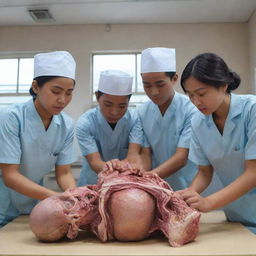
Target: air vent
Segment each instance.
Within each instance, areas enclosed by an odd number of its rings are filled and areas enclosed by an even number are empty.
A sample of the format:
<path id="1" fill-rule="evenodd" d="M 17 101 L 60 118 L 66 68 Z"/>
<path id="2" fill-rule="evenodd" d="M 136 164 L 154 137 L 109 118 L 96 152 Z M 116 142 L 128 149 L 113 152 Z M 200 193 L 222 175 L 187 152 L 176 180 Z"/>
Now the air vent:
<path id="1" fill-rule="evenodd" d="M 30 15 L 36 23 L 37 22 L 51 22 L 55 21 L 55 20 L 49 11 L 50 10 L 44 9 L 38 9 L 34 10 L 28 10 L 28 11 Z"/>

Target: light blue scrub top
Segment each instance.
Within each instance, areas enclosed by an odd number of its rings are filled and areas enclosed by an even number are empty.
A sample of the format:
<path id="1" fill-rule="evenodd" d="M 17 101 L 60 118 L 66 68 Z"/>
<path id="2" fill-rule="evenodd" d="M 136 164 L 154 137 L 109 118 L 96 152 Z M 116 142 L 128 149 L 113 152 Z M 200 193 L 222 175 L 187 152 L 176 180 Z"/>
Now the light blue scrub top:
<path id="1" fill-rule="evenodd" d="M 175 154 L 177 148 L 189 148 L 190 142 L 191 131 L 190 131 L 192 115 L 197 111 L 186 95 L 176 92 L 171 103 L 163 116 L 160 111 L 158 106 L 151 101 L 144 103 L 139 109 L 139 115 L 141 119 L 143 128 L 145 135 L 144 147 L 150 147 L 152 151 L 153 167 L 154 168 L 160 165 L 169 159 L 173 155 Z M 189 186 L 197 171 L 196 165 L 188 160 L 187 165 L 170 176 L 165 179 L 171 186 L 174 190 L 178 190 L 186 188 Z"/>
<path id="2" fill-rule="evenodd" d="M 76 129 L 76 133 L 80 148 L 83 156 L 97 152 L 99 153 L 103 161 L 108 161 L 116 158 L 121 160 L 125 158 L 127 155 L 129 143 L 143 144 L 143 133 L 140 121 L 134 109 L 128 109 L 124 116 L 119 120 L 113 130 L 102 114 L 99 107 L 99 106 L 86 112 L 81 116 L 77 122 Z M 82 170 L 78 182 L 78 186 L 82 186 L 88 184 L 97 184 L 97 175 L 90 167 L 86 159 L 84 157 Z"/>
<path id="3" fill-rule="evenodd" d="M 245 160 L 249 160 L 256 159 L 256 97 L 252 95 L 239 95 L 231 94 L 231 103 L 229 113 L 224 128 L 223 135 L 220 134 L 213 120 L 212 115 L 206 116 L 199 112 L 192 120 L 192 137 L 189 158 L 198 165 L 206 166 L 211 164 L 224 186 L 227 186 L 240 176 L 244 171 Z M 256 233 L 256 187 L 234 202 L 224 207 L 224 211 L 229 221 L 240 222 Z"/>
<path id="4" fill-rule="evenodd" d="M 49 127 L 46 131 L 42 121 L 34 106 L 33 99 L 25 103 L 13 106 L 0 112 L 0 163 L 11 164 L 19 164 L 19 170 L 21 174 L 38 184 L 42 184 L 44 175 L 48 173 L 53 169 L 55 165 L 63 165 L 70 164 L 76 160 L 73 142 L 74 138 L 74 130 L 73 123 L 70 117 L 63 113 L 54 116 Z M 37 201 L 13 190 L 4 185 L 2 174 L 0 171 L 0 226 L 5 224 L 21 214 L 29 214 Z"/>

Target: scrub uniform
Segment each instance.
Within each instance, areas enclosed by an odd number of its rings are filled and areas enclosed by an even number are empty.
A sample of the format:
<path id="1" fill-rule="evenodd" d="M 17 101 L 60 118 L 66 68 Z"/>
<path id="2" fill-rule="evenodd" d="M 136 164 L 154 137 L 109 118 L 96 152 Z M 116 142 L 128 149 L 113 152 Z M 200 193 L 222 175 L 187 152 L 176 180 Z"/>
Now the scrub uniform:
<path id="1" fill-rule="evenodd" d="M 79 118 L 76 127 L 76 133 L 80 148 L 83 156 L 97 152 L 99 153 L 103 161 L 108 161 L 116 158 L 121 160 L 127 157 L 129 143 L 143 144 L 143 133 L 140 121 L 134 109 L 128 109 L 124 116 L 118 121 L 114 129 L 113 130 L 101 112 L 99 106 L 97 107 L 86 112 Z M 78 182 L 78 186 L 82 186 L 88 184 L 97 184 L 97 173 L 91 169 L 89 164 L 85 158 L 84 160 L 82 170 Z"/>
<path id="2" fill-rule="evenodd" d="M 231 102 L 229 112 L 225 124 L 223 134 L 221 135 L 216 126 L 213 120 L 212 115 L 206 116 L 199 112 L 192 120 L 192 137 L 189 158 L 198 165 L 204 165 L 202 166 L 212 165 L 214 169 L 224 186 L 227 186 L 240 176 L 244 171 L 245 160 L 256 160 L 256 97 L 252 95 L 239 95 L 231 94 Z M 246 226 L 256 234 L 256 188 L 249 190 L 248 193 L 224 207 L 224 211 L 229 221 L 240 222 Z"/>
<path id="3" fill-rule="evenodd" d="M 53 169 L 55 165 L 63 165 L 70 164 L 76 160 L 73 143 L 74 135 L 74 130 L 73 123 L 70 117 L 63 113 L 58 115 L 54 115 L 50 125 L 46 131 L 40 116 L 34 106 L 33 99 L 23 104 L 15 105 L 5 110 L 0 112 L 0 163 L 11 164 L 19 164 L 19 170 L 21 174 L 38 184 L 42 184 L 44 175 L 48 173 Z M 38 201 L 28 197 L 19 193 L 14 190 L 7 187 L 3 182 L 2 173 L 0 173 L 0 226 L 7 223 L 21 214 L 29 214 L 34 206 Z"/>
<path id="4" fill-rule="evenodd" d="M 191 116 L 195 113 L 196 109 L 190 101 L 187 96 L 186 96 L 176 92 L 171 103 L 163 116 L 160 111 L 158 106 L 151 101 L 144 103 L 139 110 L 139 115 L 141 119 L 143 128 L 145 135 L 145 140 L 144 147 L 150 147 L 152 152 L 153 168 L 157 167 L 169 159 L 173 155 L 175 154 L 177 148 L 189 148 L 191 132 Z M 180 190 L 188 187 L 193 179 L 197 171 L 196 165 L 188 160 L 187 165 L 173 174 L 169 177 L 165 179 L 171 186 L 175 190 Z"/>

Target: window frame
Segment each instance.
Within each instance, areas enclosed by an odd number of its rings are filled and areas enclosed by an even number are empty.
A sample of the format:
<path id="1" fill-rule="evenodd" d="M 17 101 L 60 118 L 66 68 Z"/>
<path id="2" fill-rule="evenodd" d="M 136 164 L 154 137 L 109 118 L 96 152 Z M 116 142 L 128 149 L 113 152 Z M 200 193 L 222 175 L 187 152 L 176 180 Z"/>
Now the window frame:
<path id="1" fill-rule="evenodd" d="M 20 64 L 19 66 L 20 60 L 21 59 L 30 58 L 34 58 L 34 55 L 40 52 L 0 52 L 0 59 L 18 59 L 18 64 L 17 81 L 16 92 L 14 93 L 1 93 L 0 91 L 0 97 L 23 96 L 28 96 L 30 95 L 28 91 L 28 93 L 19 93 L 18 90 L 19 83 L 18 85 L 19 74 Z"/>
<path id="2" fill-rule="evenodd" d="M 24 102 L 24 99 L 21 100 L 22 97 L 29 99 L 31 96 L 29 92 L 26 93 L 22 92 L 18 92 L 18 88 L 19 71 L 18 71 L 17 76 L 16 92 L 11 93 L 9 92 L 4 93 L 0 92 L 0 111 L 5 108 L 12 105 L 12 104 Z M 19 59 L 20 62 L 20 59 L 29 58 L 34 58 L 35 53 L 36 54 L 40 52 L 38 51 L 14 51 L 10 52 L 0 52 L 0 59 Z M 20 67 L 20 66 L 18 66 L 18 70 L 21 68 Z M 5 100 L 8 99 L 7 101 Z"/>

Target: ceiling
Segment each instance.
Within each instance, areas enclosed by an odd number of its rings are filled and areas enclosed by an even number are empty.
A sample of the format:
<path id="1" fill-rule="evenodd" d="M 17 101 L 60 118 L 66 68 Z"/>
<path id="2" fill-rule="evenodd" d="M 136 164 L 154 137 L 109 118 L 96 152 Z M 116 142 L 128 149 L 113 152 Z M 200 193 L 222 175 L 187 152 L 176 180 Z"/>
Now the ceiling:
<path id="1" fill-rule="evenodd" d="M 206 23 L 241 22 L 247 22 L 250 18 L 256 8 L 256 0 L 154 0 L 72 0 L 0 0 L 0 26 L 46 25 L 77 24 L 121 24 L 144 23 Z M 48 9 L 54 19 L 39 22 L 35 22 L 29 14 L 28 10 Z"/>

